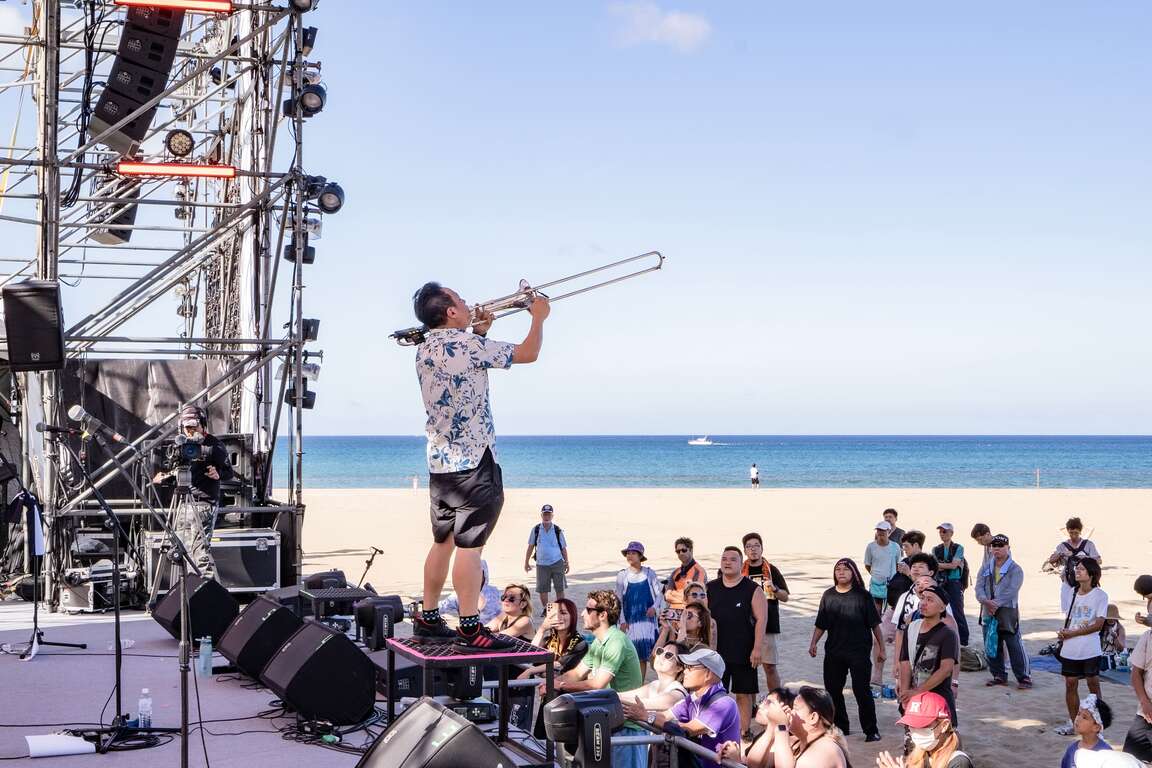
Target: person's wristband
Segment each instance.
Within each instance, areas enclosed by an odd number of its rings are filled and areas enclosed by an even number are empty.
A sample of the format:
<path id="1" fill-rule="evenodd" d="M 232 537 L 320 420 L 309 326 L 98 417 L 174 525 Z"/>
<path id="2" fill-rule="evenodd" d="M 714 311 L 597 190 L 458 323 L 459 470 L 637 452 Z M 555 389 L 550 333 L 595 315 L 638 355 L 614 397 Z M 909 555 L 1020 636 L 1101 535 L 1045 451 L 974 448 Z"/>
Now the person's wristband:
<path id="1" fill-rule="evenodd" d="M 787 732 L 788 728 L 787 724 L 777 724 L 776 729 L 778 732 L 783 733 Z"/>

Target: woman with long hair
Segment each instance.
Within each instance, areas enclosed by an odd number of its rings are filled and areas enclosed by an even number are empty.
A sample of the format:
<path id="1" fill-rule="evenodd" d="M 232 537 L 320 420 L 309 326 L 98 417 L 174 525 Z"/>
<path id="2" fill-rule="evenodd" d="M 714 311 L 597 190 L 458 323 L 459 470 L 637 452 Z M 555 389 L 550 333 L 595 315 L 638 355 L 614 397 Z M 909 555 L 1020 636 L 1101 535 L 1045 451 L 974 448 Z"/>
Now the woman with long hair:
<path id="1" fill-rule="evenodd" d="M 960 738 L 951 721 L 948 703 L 942 696 L 931 692 L 925 692 L 912 697 L 905 703 L 905 714 L 897 723 L 908 728 L 911 741 L 914 747 L 907 757 L 893 757 L 887 752 L 882 752 L 876 759 L 877 768 L 973 768 L 973 763 L 967 754 L 960 750 Z"/>
<path id="2" fill-rule="evenodd" d="M 511 584 L 506 587 L 501 596 L 501 613 L 487 623 L 487 628 L 493 632 L 530 641 L 533 637 L 534 631 L 531 616 L 530 592 L 526 586 L 518 584 Z"/>
<path id="3" fill-rule="evenodd" d="M 885 652 L 885 644 L 880 628 L 880 619 L 871 596 L 855 563 L 851 558 L 840 558 L 833 568 L 833 585 L 822 594 L 808 653 L 816 658 L 818 642 L 827 633 L 823 665 L 824 686 L 834 702 L 836 726 L 845 734 L 849 733 L 849 721 L 845 706 L 843 690 L 847 677 L 851 675 L 853 695 L 857 704 L 861 727 L 868 742 L 880 741 L 874 701 L 871 694 L 872 656 L 874 646 L 882 663 Z"/>
<path id="4" fill-rule="evenodd" d="M 536 646 L 547 649 L 554 654 L 553 668 L 558 675 L 575 667 L 587 651 L 589 646 L 577 629 L 578 610 L 572 600 L 561 597 L 547 607 L 545 618 L 530 643 Z M 532 665 L 518 676 L 521 680 L 544 673 L 544 665 Z"/>
<path id="5" fill-rule="evenodd" d="M 790 739 L 781 738 L 784 726 L 778 726 L 779 733 L 773 742 L 771 750 L 774 768 L 852 768 L 842 734 L 835 724 L 835 706 L 829 692 L 813 687 L 805 686 L 800 688 L 793 706 L 784 708 L 790 722 L 786 729 L 795 739 L 795 745 L 790 744 Z"/>

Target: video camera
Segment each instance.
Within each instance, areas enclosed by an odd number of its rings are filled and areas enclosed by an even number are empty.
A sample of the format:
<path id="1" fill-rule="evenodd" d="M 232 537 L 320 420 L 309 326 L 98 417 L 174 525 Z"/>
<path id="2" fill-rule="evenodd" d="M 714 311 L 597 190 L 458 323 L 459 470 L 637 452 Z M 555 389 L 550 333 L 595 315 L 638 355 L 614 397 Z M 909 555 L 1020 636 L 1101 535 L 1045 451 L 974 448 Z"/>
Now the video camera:
<path id="1" fill-rule="evenodd" d="M 190 439 L 186 435 L 180 434 L 170 441 L 163 441 L 154 446 L 153 455 L 159 469 L 169 472 L 177 469 L 191 467 L 192 464 L 209 459 L 212 453 L 212 448 L 198 441 Z"/>

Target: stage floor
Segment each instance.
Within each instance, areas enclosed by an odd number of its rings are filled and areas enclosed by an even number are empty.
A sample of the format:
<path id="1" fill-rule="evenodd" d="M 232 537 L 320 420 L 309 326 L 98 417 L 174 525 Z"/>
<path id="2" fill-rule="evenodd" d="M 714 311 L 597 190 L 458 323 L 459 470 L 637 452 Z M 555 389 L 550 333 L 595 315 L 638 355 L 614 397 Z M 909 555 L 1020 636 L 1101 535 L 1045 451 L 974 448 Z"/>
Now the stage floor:
<path id="1" fill-rule="evenodd" d="M 46 632 L 45 640 L 88 643 L 87 651 L 43 646 L 34 660 L 23 662 L 14 655 L 0 654 L 0 757 L 28 756 L 24 735 L 51 734 L 73 724 L 97 725 L 114 682 L 113 627 L 110 615 L 42 615 L 41 626 Z M 275 694 L 230 674 L 198 678 L 201 715 L 197 713 L 195 674 L 190 672 L 190 722 L 231 720 L 227 722 L 205 722 L 203 735 L 209 761 L 205 761 L 200 730 L 191 731 L 189 765 L 215 768 L 306 765 L 318 767 L 353 767 L 360 756 L 282 739 L 277 727 L 294 723 L 294 718 L 260 719 L 256 714 L 269 709 Z M 124 707 L 134 718 L 141 688 L 149 687 L 153 700 L 153 724 L 158 727 L 180 726 L 180 679 L 177 659 L 178 643 L 142 611 L 125 611 L 121 635 L 135 642 L 123 655 Z M 180 765 L 179 737 L 153 749 L 39 759 L 36 763 L 46 768 L 103 765 L 128 768 Z M 29 638 L 33 606 L 21 601 L 0 601 L 0 643 L 22 644 Z M 349 743 L 359 746 L 368 737 L 362 732 L 348 736 Z M 109 721 L 114 706 L 109 703 L 103 722 Z M 228 663 L 217 654 L 217 666 Z"/>

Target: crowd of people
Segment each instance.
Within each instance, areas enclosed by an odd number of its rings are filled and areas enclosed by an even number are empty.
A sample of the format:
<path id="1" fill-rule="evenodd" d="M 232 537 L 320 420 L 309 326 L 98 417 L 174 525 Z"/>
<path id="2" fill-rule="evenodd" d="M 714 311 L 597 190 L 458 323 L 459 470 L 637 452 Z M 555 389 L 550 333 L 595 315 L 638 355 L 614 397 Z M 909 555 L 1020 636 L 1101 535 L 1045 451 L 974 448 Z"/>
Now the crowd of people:
<path id="1" fill-rule="evenodd" d="M 1025 572 L 1012 558 L 1010 538 L 978 523 L 971 532 L 980 564 L 972 568 L 950 522 L 937 525 L 939 543 L 928 549 L 924 532 L 898 528 L 896 510 L 886 509 L 863 553 L 863 570 L 851 556 L 837 559 L 816 612 L 808 654 L 822 657 L 823 687 L 783 688 L 779 668 L 780 605 L 790 598 L 785 574 L 764 556 L 763 537 L 752 531 L 720 553 L 719 570 L 711 577 L 695 557 L 693 540 L 681 536 L 672 545 L 679 564 L 667 575 L 648 567 L 645 544 L 631 540 L 620 549 L 624 560 L 613 589 L 592 591 L 581 606 L 564 597 L 569 562 L 567 544 L 547 504 L 531 533 L 525 567 L 534 556 L 543 618 L 538 628 L 528 586 L 513 583 L 500 590 L 482 589 L 481 613 L 491 631 L 528 640 L 555 653 L 556 693 L 610 688 L 618 692 L 629 722 L 620 731 L 636 733 L 641 725 L 690 738 L 725 759 L 755 767 L 847 768 L 850 764 L 846 738 L 853 733 L 843 692 L 849 681 L 864 742 L 881 740 L 876 701 L 893 680 L 905 742 L 902 754 L 879 753 L 875 763 L 882 768 L 969 768 L 974 763 L 961 747 L 963 729 L 958 712 L 960 662 L 966 653 L 988 664 L 987 686 L 1007 686 L 1009 667 L 1020 691 L 1032 689 L 1031 668 L 1021 640 L 1019 595 Z M 1078 519 L 1067 520 L 1068 537 L 1053 554 L 1048 565 L 1059 573 L 1064 620 L 1054 649 L 1064 679 L 1068 719 L 1056 732 L 1078 738 L 1069 745 L 1060 768 L 1081 766 L 1080 752 L 1112 749 L 1102 735 L 1114 717 L 1099 684 L 1104 655 L 1127 649 L 1119 614 L 1101 587 L 1101 557 Z M 1129 657 L 1139 709 L 1121 749 L 1143 762 L 1152 759 L 1152 630 L 1141 637 Z M 614 746 L 614 766 L 666 765 L 666 747 Z M 1152 627 L 1152 576 L 1142 576 L 1134 587 L 1149 605 L 1135 620 Z M 963 609 L 969 589 L 979 607 L 973 632 Z M 768 693 L 757 702 L 762 671 Z M 526 679 L 542 672 L 538 666 L 523 672 Z"/>

